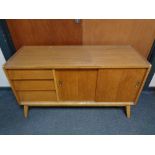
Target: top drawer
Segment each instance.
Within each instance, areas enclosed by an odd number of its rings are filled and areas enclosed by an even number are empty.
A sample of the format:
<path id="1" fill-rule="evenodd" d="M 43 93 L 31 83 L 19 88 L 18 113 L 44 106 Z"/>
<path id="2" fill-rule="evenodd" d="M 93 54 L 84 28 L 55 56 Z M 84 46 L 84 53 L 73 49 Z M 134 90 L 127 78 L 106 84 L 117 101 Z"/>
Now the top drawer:
<path id="1" fill-rule="evenodd" d="M 53 79 L 53 74 L 52 70 L 30 70 L 26 69 L 22 70 L 18 69 L 19 70 L 7 70 L 8 75 L 10 79 L 14 80 L 27 79 Z"/>

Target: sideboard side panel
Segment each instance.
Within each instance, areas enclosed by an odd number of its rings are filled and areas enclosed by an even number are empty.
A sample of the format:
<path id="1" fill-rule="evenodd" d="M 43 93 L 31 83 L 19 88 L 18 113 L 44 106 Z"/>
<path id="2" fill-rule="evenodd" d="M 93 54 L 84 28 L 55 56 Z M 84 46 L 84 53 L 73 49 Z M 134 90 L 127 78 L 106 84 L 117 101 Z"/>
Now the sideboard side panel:
<path id="1" fill-rule="evenodd" d="M 19 96 L 18 96 L 13 84 L 9 76 L 8 71 L 8 70 L 3 67 L 3 69 L 9 82 L 9 83 L 14 94 L 18 103 L 19 105 L 20 103 L 20 101 Z"/>

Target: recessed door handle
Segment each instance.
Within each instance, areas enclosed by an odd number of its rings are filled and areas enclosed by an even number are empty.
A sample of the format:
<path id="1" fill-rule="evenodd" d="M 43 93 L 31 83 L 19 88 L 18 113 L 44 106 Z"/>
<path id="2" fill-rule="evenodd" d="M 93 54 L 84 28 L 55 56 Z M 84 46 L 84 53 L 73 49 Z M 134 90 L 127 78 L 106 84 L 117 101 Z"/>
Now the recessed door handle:
<path id="1" fill-rule="evenodd" d="M 63 83 L 63 81 L 59 80 L 58 83 L 59 87 L 62 87 Z"/>
<path id="2" fill-rule="evenodd" d="M 135 86 L 137 89 L 140 85 L 140 81 L 137 81 Z"/>

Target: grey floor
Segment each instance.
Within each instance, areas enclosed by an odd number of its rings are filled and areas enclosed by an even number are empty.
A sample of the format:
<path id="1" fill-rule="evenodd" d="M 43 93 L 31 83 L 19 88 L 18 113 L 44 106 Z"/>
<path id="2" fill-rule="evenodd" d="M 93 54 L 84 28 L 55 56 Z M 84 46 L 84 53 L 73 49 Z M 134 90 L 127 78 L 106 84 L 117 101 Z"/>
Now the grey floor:
<path id="1" fill-rule="evenodd" d="M 155 134 L 155 92 L 143 92 L 140 98 L 139 102 L 137 106 L 132 107 L 132 112 L 131 119 L 127 119 L 125 115 L 124 108 L 63 108 L 30 108 L 29 118 L 25 119 L 23 116 L 23 111 L 22 107 L 18 106 L 16 102 L 15 98 L 11 90 L 6 90 L 2 89 L 4 90 L 0 90 L 0 134 L 2 135 L 19 134 L 17 135 L 26 134 L 30 135 L 35 134 L 53 134 L 51 135 L 58 134 L 62 135 L 81 134 L 87 135 L 116 134 Z"/>

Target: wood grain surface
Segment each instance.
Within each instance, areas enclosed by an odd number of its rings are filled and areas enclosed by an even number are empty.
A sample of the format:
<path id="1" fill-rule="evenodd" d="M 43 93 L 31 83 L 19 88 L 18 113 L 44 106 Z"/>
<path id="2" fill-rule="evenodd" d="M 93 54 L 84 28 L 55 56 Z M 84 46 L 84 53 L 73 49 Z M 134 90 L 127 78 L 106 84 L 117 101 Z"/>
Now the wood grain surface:
<path id="1" fill-rule="evenodd" d="M 148 55 L 151 49 L 151 47 L 155 38 L 155 20 L 148 20 L 140 19 L 142 20 L 134 19 L 126 19 L 121 20 L 117 19 L 116 20 L 112 19 L 108 20 L 83 20 L 83 27 L 82 25 L 83 32 L 83 44 L 86 45 L 127 45 L 129 44 L 133 46 L 140 53 L 147 58 Z"/>
<path id="2" fill-rule="evenodd" d="M 17 50 L 21 47 L 25 45 L 81 45 L 82 43 L 82 23 L 75 23 L 75 20 L 71 19 L 51 19 L 53 20 L 47 19 L 43 19 L 45 20 L 39 19 L 8 19 L 7 21 L 8 27 L 12 37 L 12 39 Z"/>
<path id="3" fill-rule="evenodd" d="M 20 101 L 55 101 L 57 100 L 56 96 L 56 92 L 54 91 L 17 91 L 17 93 L 20 99 Z"/>
<path id="4" fill-rule="evenodd" d="M 94 20 L 88 19 L 87 20 L 83 19 L 77 24 L 74 19 L 68 19 L 70 20 L 65 19 L 61 20 L 62 19 L 51 19 L 53 20 L 45 19 L 44 20 L 38 19 L 37 20 L 31 19 L 23 19 L 25 20 L 17 19 L 19 20 L 12 19 L 8 19 L 7 22 L 14 44 L 17 50 L 21 47 L 25 45 L 83 45 L 81 44 L 88 45 L 126 45 L 130 44 L 131 45 L 140 52 L 143 56 L 147 57 L 149 53 L 153 42 L 155 38 L 155 19 L 146 19 L 109 19 L 111 20 L 106 19 L 98 20 L 99 19 Z"/>
<path id="5" fill-rule="evenodd" d="M 98 75 L 97 85 L 96 96 L 96 101 L 103 102 L 134 102 L 143 82 L 147 69 L 100 69 Z"/>
<path id="6" fill-rule="evenodd" d="M 72 70 L 56 70 L 56 77 L 58 82 L 59 96 L 61 101 L 95 101 L 96 86 L 97 76 L 97 70 L 85 70 L 87 69 L 81 70 L 74 70 L 70 69 Z"/>
<path id="7" fill-rule="evenodd" d="M 7 69 L 40 69 L 74 68 L 138 68 L 146 68 L 150 66 L 150 65 L 135 49 L 130 46 L 90 46 L 92 45 L 86 46 L 82 46 L 78 45 L 80 46 L 25 46 L 16 52 L 14 56 L 9 59 L 4 66 Z M 51 72 L 47 70 L 42 71 L 47 73 L 48 78 L 52 77 L 53 76 L 52 72 Z M 23 74 L 30 74 L 29 76 L 34 76 L 29 71 L 26 73 L 24 70 Z M 41 74 L 40 77 L 42 76 L 46 76 L 46 74 Z"/>
<path id="8" fill-rule="evenodd" d="M 12 82 L 15 88 L 15 90 L 18 90 L 16 91 L 21 90 L 55 90 L 54 81 L 52 80 L 13 80 Z"/>

